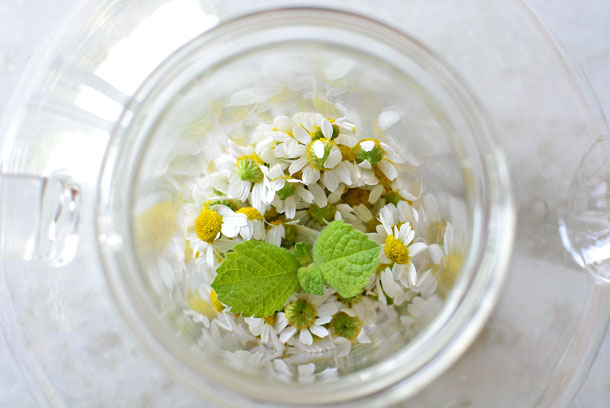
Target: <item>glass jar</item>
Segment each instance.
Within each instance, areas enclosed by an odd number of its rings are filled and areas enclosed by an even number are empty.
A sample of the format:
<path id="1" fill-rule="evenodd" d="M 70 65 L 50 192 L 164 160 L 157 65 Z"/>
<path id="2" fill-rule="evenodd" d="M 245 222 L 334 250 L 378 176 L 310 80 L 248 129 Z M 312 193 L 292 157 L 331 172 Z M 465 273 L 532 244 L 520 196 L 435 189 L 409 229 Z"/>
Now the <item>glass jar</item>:
<path id="1" fill-rule="evenodd" d="M 598 195 L 604 179 L 605 141 L 594 142 L 605 130 L 569 80 L 569 71 L 519 3 L 495 8 L 460 10 L 463 19 L 473 18 L 469 27 L 454 27 L 446 4 L 410 2 L 402 7 L 355 3 L 352 7 L 365 16 L 323 9 L 291 9 L 260 12 L 232 20 L 233 15 L 286 4 L 281 2 L 239 3 L 158 2 L 143 10 L 114 4 L 81 12 L 91 18 L 63 41 L 77 41 L 34 79 L 36 93 L 23 95 L 5 141 L 2 187 L 20 201 L 2 200 L 3 221 L 16 233 L 2 237 L 4 253 L 28 259 L 4 259 L 2 297 L 11 307 L 2 312 L 2 328 L 40 406 L 109 405 L 108 394 L 125 403 L 196 406 L 204 401 L 225 405 L 282 404 L 353 404 L 385 406 L 408 398 L 414 406 L 446 404 L 545 406 L 567 404 L 587 370 L 608 321 L 608 296 L 602 257 L 590 249 L 602 246 L 603 228 L 589 221 L 605 209 Z M 369 115 L 365 127 L 373 131 L 382 114 L 400 117 L 393 126 L 397 139 L 423 163 L 418 175 L 442 204 L 457 198 L 459 211 L 446 216 L 463 219 L 463 268 L 438 317 L 410 343 L 392 337 L 374 350 L 344 359 L 344 377 L 333 383 L 281 384 L 235 372 L 177 335 L 154 290 L 152 269 L 139 255 L 134 223 L 141 211 L 165 200 L 171 192 L 164 180 L 175 158 L 196 149 L 213 151 L 213 146 L 194 146 L 183 129 L 219 104 L 237 116 L 240 109 L 263 105 L 285 89 L 300 93 L 269 109 L 287 109 L 314 101 L 301 95 L 322 89 L 329 82 L 340 83 L 347 92 L 336 99 Z M 517 209 L 516 240 L 506 285 L 501 286 L 513 239 L 513 212 L 509 177 L 513 179 Z M 505 42 L 515 30 L 510 21 L 520 21 L 518 38 L 527 38 L 531 48 L 514 47 Z M 152 43 L 165 23 L 177 34 L 164 36 L 157 49 L 130 55 Z M 169 57 L 135 90 L 152 68 L 203 26 L 205 32 Z M 551 63 L 562 69 L 552 73 L 530 70 L 531 61 Z M 572 151 L 567 158 L 554 136 L 561 129 Z M 565 93 L 562 98 L 548 98 L 559 82 Z M 601 166 L 579 166 L 582 157 Z M 494 141 L 491 121 L 500 129 Z M 572 113 L 556 122 L 557 112 Z M 238 92 L 256 88 L 256 94 Z"/>

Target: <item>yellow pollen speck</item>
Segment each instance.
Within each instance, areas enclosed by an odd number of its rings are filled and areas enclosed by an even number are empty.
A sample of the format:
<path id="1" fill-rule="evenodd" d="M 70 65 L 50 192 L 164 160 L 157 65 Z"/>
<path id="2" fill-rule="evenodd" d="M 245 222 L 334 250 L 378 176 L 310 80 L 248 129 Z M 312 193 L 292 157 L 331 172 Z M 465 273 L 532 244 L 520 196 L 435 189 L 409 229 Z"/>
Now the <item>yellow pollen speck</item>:
<path id="1" fill-rule="evenodd" d="M 146 252 L 160 252 L 164 250 L 168 244 L 174 232 L 175 218 L 175 212 L 173 206 L 170 202 L 164 202 L 155 205 L 148 210 L 144 211 L 137 217 L 135 226 L 137 241 Z"/>
<path id="2" fill-rule="evenodd" d="M 225 307 L 218 299 L 217 293 L 213 290 L 210 293 L 210 302 L 215 309 L 216 311 L 221 312 L 223 311 Z"/>
<path id="3" fill-rule="evenodd" d="M 195 225 L 195 229 L 198 237 L 202 240 L 208 243 L 213 243 L 216 237 L 221 230 L 222 226 L 222 217 L 216 212 L 212 210 L 207 209 L 203 209 L 199 216 L 197 217 Z"/>
<path id="4" fill-rule="evenodd" d="M 407 264 L 410 258 L 408 249 L 403 242 L 391 235 L 386 236 L 384 252 L 387 257 L 394 262 L 398 264 Z"/>
<path id="5" fill-rule="evenodd" d="M 244 214 L 247 216 L 248 220 L 263 220 L 263 217 L 261 213 L 256 209 L 252 207 L 244 207 L 236 211 L 238 213 Z"/>
<path id="6" fill-rule="evenodd" d="M 275 315 L 271 315 L 269 316 L 265 316 L 264 319 L 265 323 L 271 326 L 274 324 L 275 320 Z"/>

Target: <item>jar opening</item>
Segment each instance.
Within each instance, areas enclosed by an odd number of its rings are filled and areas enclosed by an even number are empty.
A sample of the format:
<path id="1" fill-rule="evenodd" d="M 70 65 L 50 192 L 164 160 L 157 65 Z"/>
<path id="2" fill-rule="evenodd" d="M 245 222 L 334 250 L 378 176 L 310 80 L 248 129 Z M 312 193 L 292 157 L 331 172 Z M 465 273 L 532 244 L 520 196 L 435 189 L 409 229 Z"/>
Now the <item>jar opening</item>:
<path id="1" fill-rule="evenodd" d="M 390 402 L 413 394 L 450 365 L 473 339 L 490 312 L 499 290 L 512 243 L 513 220 L 510 187 L 503 159 L 495 145 L 484 113 L 454 74 L 439 59 L 413 39 L 382 24 L 357 15 L 325 9 L 283 9 L 249 15 L 225 23 L 193 40 L 163 63 L 142 86 L 114 134 L 101 178 L 97 228 L 105 234 L 125 237 L 126 246 L 119 248 L 101 244 L 108 279 L 126 316 L 144 342 L 180 378 L 212 398 L 306 405 L 352 402 L 365 405 L 382 394 Z M 219 206 L 252 222 L 260 220 L 265 232 L 280 225 L 286 241 L 295 228 L 279 216 L 243 204 L 239 196 L 224 193 L 220 184 L 209 187 L 218 197 L 202 201 L 191 174 L 212 176 L 222 163 L 216 159 L 227 154 L 228 140 L 243 147 L 266 140 L 255 132 L 267 123 L 269 132 L 282 132 L 280 121 L 300 112 L 314 112 L 320 115 L 300 118 L 301 129 L 312 139 L 307 164 L 290 176 L 300 177 L 299 185 L 278 195 L 277 207 L 285 211 L 284 203 L 306 182 L 306 172 L 325 172 L 335 148 L 339 159 L 364 168 L 377 182 L 335 193 L 336 202 L 361 209 L 356 218 L 380 212 L 371 196 L 384 194 L 380 207 L 396 208 L 396 237 L 385 231 L 383 252 L 392 265 L 412 265 L 417 254 L 419 276 L 384 268 L 377 272 L 376 302 L 385 302 L 384 312 L 367 335 L 374 341 L 358 343 L 355 339 L 367 331 L 367 323 L 349 314 L 375 299 L 372 295 L 354 299 L 335 298 L 338 313 L 323 323 L 320 305 L 297 299 L 285 311 L 287 322 L 302 331 L 310 329 L 319 345 L 324 333 L 344 339 L 352 346 L 345 356 L 338 347 L 289 356 L 283 363 L 270 363 L 243 374 L 260 362 L 249 343 L 228 335 L 234 326 L 215 337 L 218 342 L 203 342 L 192 335 L 226 312 L 215 291 L 202 292 L 189 277 L 188 266 L 219 254 L 204 244 L 195 251 L 185 234 L 191 226 L 201 242 L 209 243 L 224 233 Z M 260 183 L 268 177 L 261 151 L 235 157 L 239 183 Z M 332 221 L 340 209 L 330 201 L 331 192 L 325 203 L 315 202 L 317 209 L 307 214 L 312 223 Z M 339 118 L 337 135 L 362 134 L 355 145 L 342 150 L 333 137 Z M 362 222 L 363 230 L 384 232 L 386 217 L 371 217 Z M 427 248 L 422 257 L 406 238 L 410 227 Z M 184 306 L 195 314 L 198 324 L 184 324 Z M 289 377 L 263 375 L 269 369 L 289 372 Z M 388 288 L 410 285 L 399 297 Z M 278 317 L 270 317 L 259 324 L 273 327 Z M 326 187 L 335 183 L 322 174 Z"/>

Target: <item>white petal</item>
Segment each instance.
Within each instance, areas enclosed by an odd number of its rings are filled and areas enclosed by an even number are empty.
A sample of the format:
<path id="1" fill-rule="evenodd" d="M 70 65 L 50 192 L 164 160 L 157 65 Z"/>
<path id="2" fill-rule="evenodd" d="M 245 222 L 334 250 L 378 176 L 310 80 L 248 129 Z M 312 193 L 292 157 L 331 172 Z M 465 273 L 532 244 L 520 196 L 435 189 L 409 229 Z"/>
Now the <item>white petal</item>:
<path id="1" fill-rule="evenodd" d="M 309 204 L 313 202 L 314 198 L 313 194 L 308 190 L 302 186 L 300 184 L 297 188 L 296 192 L 299 197 L 305 202 Z"/>
<path id="2" fill-rule="evenodd" d="M 284 132 L 276 131 L 272 131 L 268 133 L 273 139 L 279 142 L 286 142 L 292 140 L 292 139 L 289 134 L 288 134 Z"/>
<path id="3" fill-rule="evenodd" d="M 315 364 L 313 363 L 303 365 L 299 365 L 297 369 L 299 377 L 300 376 L 311 376 L 314 374 L 315 368 Z"/>
<path id="4" fill-rule="evenodd" d="M 280 164 L 276 164 L 270 168 L 267 174 L 267 177 L 271 179 L 277 179 L 283 176 L 283 172 L 282 167 Z"/>
<path id="5" fill-rule="evenodd" d="M 335 203 L 339 201 L 343 193 L 344 189 L 341 185 L 341 188 L 337 188 L 335 191 L 331 192 L 328 196 L 328 202 L 333 203 Z"/>
<path id="6" fill-rule="evenodd" d="M 417 287 L 421 287 L 424 282 L 431 272 L 431 269 L 427 269 L 423 274 L 418 277 L 416 284 Z"/>
<path id="7" fill-rule="evenodd" d="M 387 160 L 381 160 L 377 165 L 388 179 L 390 180 L 394 180 L 397 178 L 398 174 L 396 167 L 389 161 Z"/>
<path id="8" fill-rule="evenodd" d="M 361 178 L 363 182 L 367 185 L 374 186 L 379 184 L 379 180 L 378 179 L 375 175 L 373 170 L 371 170 L 361 169 Z M 368 163 L 368 161 L 365 162 Z"/>
<path id="9" fill-rule="evenodd" d="M 372 341 L 369 336 L 368 336 L 364 330 L 361 330 L 358 336 L 357 337 L 358 342 L 362 344 L 367 344 L 372 343 Z"/>
<path id="10" fill-rule="evenodd" d="M 418 242 L 409 246 L 409 253 L 411 257 L 413 257 L 424 251 L 427 247 L 428 246 L 424 243 Z"/>
<path id="11" fill-rule="evenodd" d="M 379 199 L 385 188 L 381 185 L 377 185 L 370 191 L 369 196 L 369 203 L 372 204 L 376 203 Z"/>
<path id="12" fill-rule="evenodd" d="M 317 309 L 318 316 L 331 316 L 338 312 L 338 306 L 337 304 L 333 302 L 329 302 L 329 303 L 324 304 Z"/>
<path id="13" fill-rule="evenodd" d="M 304 145 L 300 144 L 293 140 L 290 140 L 292 141 L 283 144 L 286 157 L 293 158 L 304 156 L 306 153 L 306 148 Z"/>
<path id="14" fill-rule="evenodd" d="M 299 339 L 301 342 L 302 343 L 306 345 L 310 345 L 313 344 L 313 338 L 309 330 L 308 329 L 305 329 L 301 330 L 299 335 Z"/>
<path id="15" fill-rule="evenodd" d="M 351 349 L 351 342 L 347 339 L 343 337 L 339 337 L 339 338 L 334 339 L 334 342 L 337 347 L 337 357 L 344 357 L 348 355 Z M 385 296 L 384 299 L 385 301 Z"/>
<path id="16" fill-rule="evenodd" d="M 288 322 L 283 312 L 280 312 L 276 314 L 276 316 L 274 324 L 274 328 L 278 333 L 282 331 L 288 324 Z"/>
<path id="17" fill-rule="evenodd" d="M 325 138 L 330 139 L 332 138 L 333 131 L 332 126 L 328 119 L 324 118 L 322 121 L 321 126 L 321 131 Z"/>
<path id="18" fill-rule="evenodd" d="M 256 183 L 252 189 L 251 198 L 251 202 L 253 207 L 257 208 L 261 206 L 262 206 L 265 192 L 264 184 L 262 183 Z"/>
<path id="19" fill-rule="evenodd" d="M 285 343 L 291 338 L 293 337 L 297 330 L 296 328 L 292 326 L 288 326 L 280 333 L 279 338 L 280 342 Z"/>
<path id="20" fill-rule="evenodd" d="M 372 167 L 372 166 L 368 160 L 365 160 L 361 162 L 357 165 L 363 169 L 371 169 Z"/>
<path id="21" fill-rule="evenodd" d="M 280 247 L 282 238 L 284 238 L 285 234 L 285 229 L 283 225 L 273 225 L 269 230 L 267 234 L 267 237 L 266 242 Z"/>
<path id="22" fill-rule="evenodd" d="M 308 145 L 311 141 L 311 137 L 307 131 L 302 127 L 301 126 L 298 126 L 294 127 L 292 132 L 295 139 L 301 143 L 305 145 Z"/>
<path id="23" fill-rule="evenodd" d="M 318 325 L 315 325 L 310 328 L 311 333 L 321 338 L 327 337 L 329 333 L 327 329 L 323 327 Z"/>
<path id="24" fill-rule="evenodd" d="M 320 171 L 310 166 L 306 166 L 303 170 L 302 180 L 304 184 L 309 185 L 318 181 L 320 177 Z"/>
<path id="25" fill-rule="evenodd" d="M 415 286 L 417 282 L 417 275 L 416 270 L 413 264 L 414 263 L 409 263 L 407 275 L 408 276 L 408 280 L 411 286 Z"/>
<path id="26" fill-rule="evenodd" d="M 284 132 L 287 131 L 291 130 L 292 126 L 293 123 L 291 119 L 285 116 L 276 116 L 274 120 L 274 126 L 279 130 Z"/>
<path id="27" fill-rule="evenodd" d="M 350 169 L 348 164 L 345 162 L 341 162 L 336 166 L 335 166 L 333 170 L 335 171 L 338 177 L 344 184 L 348 185 L 348 186 L 352 184 L 351 175 Z"/>
<path id="28" fill-rule="evenodd" d="M 320 317 L 316 318 L 315 322 L 313 322 L 317 325 L 321 325 L 329 323 L 332 319 L 332 315 L 327 315 Z"/>
<path id="29" fill-rule="evenodd" d="M 433 244 L 428 246 L 428 250 L 430 257 L 435 264 L 440 264 L 441 260 L 442 260 L 443 252 L 439 245 L 435 244 Z"/>
<path id="30" fill-rule="evenodd" d="M 328 203 L 326 194 L 324 192 L 322 188 L 316 183 L 315 184 L 311 184 L 309 187 L 309 191 L 313 194 L 315 204 L 319 207 L 322 208 L 322 207 L 326 207 Z"/>
<path id="31" fill-rule="evenodd" d="M 324 164 L 324 167 L 330 169 L 334 168 L 336 166 L 340 163 L 342 159 L 342 155 L 340 150 L 336 146 L 332 146 L 328 156 Z"/>
<path id="32" fill-rule="evenodd" d="M 360 147 L 367 152 L 369 152 L 374 148 L 376 144 L 375 141 L 371 140 L 367 140 L 360 143 Z"/>
<path id="33" fill-rule="evenodd" d="M 296 201 L 294 197 L 295 196 L 287 197 L 284 201 L 284 206 L 283 211 L 287 219 L 292 219 L 295 217 L 296 213 Z"/>
<path id="34" fill-rule="evenodd" d="M 330 170 L 324 172 L 323 176 L 323 180 L 326 187 L 329 191 L 333 192 L 337 191 L 338 185 L 339 187 L 339 181 L 334 171 Z"/>
<path id="35" fill-rule="evenodd" d="M 246 201 L 250 192 L 251 182 L 241 180 L 238 175 L 234 175 L 231 179 L 228 188 L 228 193 L 230 197 L 233 197 L 241 201 Z"/>
<path id="36" fill-rule="evenodd" d="M 253 226 L 253 238 L 259 240 L 264 240 L 266 237 L 266 233 L 265 229 L 264 224 L 262 221 L 257 220 L 253 221 L 252 220 Z"/>
<path id="37" fill-rule="evenodd" d="M 383 289 L 386 294 L 393 299 L 401 295 L 403 291 L 402 287 L 395 281 L 392 273 L 390 269 L 386 268 L 381 274 L 380 278 Z"/>
<path id="38" fill-rule="evenodd" d="M 299 171 L 308 164 L 306 157 L 302 157 L 292 162 L 289 167 L 289 172 L 291 175 Z"/>
<path id="39" fill-rule="evenodd" d="M 242 238 L 247 241 L 251 239 L 253 235 L 254 230 L 249 225 L 241 228 L 239 233 Z"/>
<path id="40" fill-rule="evenodd" d="M 353 208 L 355 215 L 364 222 L 367 222 L 373 219 L 373 216 L 371 212 L 367 207 L 362 204 L 359 204 Z"/>
<path id="41" fill-rule="evenodd" d="M 316 140 L 313 144 L 313 151 L 316 156 L 321 159 L 324 158 L 325 151 L 325 147 L 323 142 L 319 140 Z"/>

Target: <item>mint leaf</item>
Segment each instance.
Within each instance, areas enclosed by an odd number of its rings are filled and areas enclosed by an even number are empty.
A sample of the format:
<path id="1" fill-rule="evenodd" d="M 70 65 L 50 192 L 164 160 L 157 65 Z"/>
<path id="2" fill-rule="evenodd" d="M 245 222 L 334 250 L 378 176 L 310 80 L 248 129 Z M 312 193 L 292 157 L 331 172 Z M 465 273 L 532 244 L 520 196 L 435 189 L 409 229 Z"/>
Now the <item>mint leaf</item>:
<path id="1" fill-rule="evenodd" d="M 324 295 L 324 280 L 322 272 L 318 266 L 314 264 L 304 267 L 300 268 L 297 273 L 298 280 L 302 288 L 307 292 L 316 295 Z"/>
<path id="2" fill-rule="evenodd" d="M 307 268 L 307 272 L 302 272 L 298 280 L 306 282 L 307 287 L 302 287 L 307 291 L 311 289 L 318 289 L 316 277 L 319 270 L 327 285 L 335 289 L 342 297 L 347 298 L 360 294 L 363 288 L 368 284 L 370 276 L 374 275 L 379 263 L 379 245 L 368 239 L 367 235 L 354 229 L 350 224 L 344 224 L 341 219 L 330 223 L 320 234 L 314 245 L 313 254 L 313 263 Z"/>
<path id="3" fill-rule="evenodd" d="M 312 262 L 312 250 L 310 244 L 306 242 L 296 242 L 294 250 L 294 254 L 301 266 L 306 266 Z"/>
<path id="4" fill-rule="evenodd" d="M 294 255 L 287 250 L 261 241 L 251 240 L 236 245 L 231 252 L 227 253 L 225 259 L 217 269 L 217 275 L 212 285 L 220 301 L 230 306 L 233 313 L 240 313 L 244 316 L 264 317 L 282 309 L 286 301 L 298 288 L 297 271 L 300 265 Z"/>

